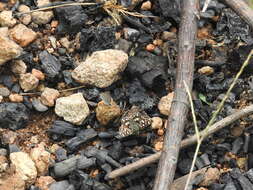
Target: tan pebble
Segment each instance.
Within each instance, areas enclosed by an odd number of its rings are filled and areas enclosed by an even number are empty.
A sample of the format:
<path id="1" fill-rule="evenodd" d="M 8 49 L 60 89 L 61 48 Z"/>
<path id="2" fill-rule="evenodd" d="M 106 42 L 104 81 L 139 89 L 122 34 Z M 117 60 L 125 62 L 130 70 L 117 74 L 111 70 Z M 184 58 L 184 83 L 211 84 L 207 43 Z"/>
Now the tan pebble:
<path id="1" fill-rule="evenodd" d="M 151 124 L 152 129 L 158 129 L 162 127 L 163 126 L 163 122 L 161 118 L 159 117 L 153 117 L 152 120 L 152 126 Z"/>
<path id="2" fill-rule="evenodd" d="M 32 29 L 28 28 L 24 25 L 23 24 L 19 24 L 17 25 L 9 31 L 9 36 L 17 43 L 22 47 L 25 47 L 31 43 L 37 38 L 37 34 Z"/>
<path id="3" fill-rule="evenodd" d="M 7 132 L 3 133 L 1 139 L 4 144 L 12 144 L 16 141 L 17 137 L 17 133 L 13 131 L 5 131 Z"/>
<path id="4" fill-rule="evenodd" d="M 45 106 L 50 106 L 50 107 L 54 106 L 55 102 L 55 101 L 60 95 L 59 91 L 55 89 L 51 88 L 47 88 L 47 86 L 42 93 L 41 96 L 41 100 L 42 104 L 47 105 Z"/>
<path id="5" fill-rule="evenodd" d="M 66 48 L 67 49 L 71 48 L 70 47 L 70 43 L 71 44 L 67 37 L 64 37 L 59 40 L 62 46 Z"/>
<path id="6" fill-rule="evenodd" d="M 152 3 L 149 1 L 144 2 L 142 3 L 141 10 L 150 10 L 152 6 Z"/>
<path id="7" fill-rule="evenodd" d="M 198 68 L 198 73 L 206 75 L 210 75 L 210 74 L 214 73 L 214 69 L 212 67 L 208 66 L 205 66 L 203 67 L 199 69 Z"/>
<path id="8" fill-rule="evenodd" d="M 164 42 L 160 39 L 157 39 L 153 41 L 153 44 L 157 46 L 161 46 L 163 43 Z"/>
<path id="9" fill-rule="evenodd" d="M 26 92 L 34 89 L 38 86 L 39 82 L 39 81 L 35 76 L 30 73 L 25 73 L 27 74 L 21 74 L 20 77 L 19 83 L 22 89 Z"/>
<path id="10" fill-rule="evenodd" d="M 169 93 L 167 96 L 162 97 L 158 104 L 158 108 L 161 114 L 168 116 L 170 114 L 170 110 L 171 106 L 173 100 L 174 92 Z"/>
<path id="11" fill-rule="evenodd" d="M 32 73 L 36 78 L 40 80 L 44 80 L 45 78 L 45 77 L 44 73 L 39 70 L 36 69 L 32 69 Z"/>
<path id="12" fill-rule="evenodd" d="M 5 36 L 1 30 L 0 41 L 0 65 L 2 65 L 6 62 L 12 59 L 19 57 L 21 54 L 23 49 L 12 40 Z"/>
<path id="13" fill-rule="evenodd" d="M 23 96 L 18 94 L 11 94 L 10 93 L 9 98 L 11 102 L 15 102 L 18 103 L 23 102 Z"/>
<path id="14" fill-rule="evenodd" d="M 20 15 L 19 20 L 25 25 L 27 25 L 31 22 L 32 18 L 30 14 L 22 14 L 24 15 Z M 28 6 L 24 5 L 20 5 L 18 9 L 18 10 L 20 13 L 29 12 L 30 10 L 30 8 Z"/>
<path id="15" fill-rule="evenodd" d="M 37 136 L 32 136 L 30 140 L 30 142 L 34 144 L 38 144 L 39 140 L 38 142 L 38 136 L 36 135 Z"/>
<path id="16" fill-rule="evenodd" d="M 176 34 L 173 32 L 164 31 L 162 34 L 161 39 L 162 37 L 162 40 L 166 41 L 174 39 L 176 39 Z"/>
<path id="17" fill-rule="evenodd" d="M 215 168 L 209 168 L 204 175 L 204 179 L 200 184 L 200 186 L 206 186 L 206 187 L 216 182 L 220 177 L 220 173 L 219 169 Z"/>
<path id="18" fill-rule="evenodd" d="M 112 100 L 110 103 L 110 105 L 105 104 L 103 101 L 99 102 L 96 108 L 96 117 L 100 123 L 100 124 L 105 125 L 106 125 L 111 121 L 116 118 L 120 116 L 121 112 L 120 107 Z"/>
<path id="19" fill-rule="evenodd" d="M 50 151 L 53 153 L 55 153 L 57 149 L 61 148 L 58 144 L 54 144 L 50 147 Z"/>
<path id="20" fill-rule="evenodd" d="M 42 176 L 40 177 L 36 180 L 36 181 L 35 185 L 41 189 L 39 190 L 49 190 L 50 183 L 51 184 L 56 181 L 50 176 Z"/>
<path id="21" fill-rule="evenodd" d="M 38 147 L 32 149 L 30 153 L 30 156 L 31 158 L 34 162 L 37 169 L 38 175 L 45 175 L 48 171 L 49 166 L 50 162 L 50 158 L 51 156 L 49 152 L 45 150 L 45 146 L 44 143 L 40 143 L 38 146 Z"/>
<path id="22" fill-rule="evenodd" d="M 11 71 L 16 74 L 25 74 L 27 70 L 27 67 L 25 63 L 21 60 L 14 60 L 11 64 Z"/>
<path id="23" fill-rule="evenodd" d="M 146 47 L 146 50 L 151 52 L 154 51 L 155 47 L 156 46 L 152 44 L 148 44 Z"/>
<path id="24" fill-rule="evenodd" d="M 163 136 L 164 134 L 164 129 L 158 129 L 157 133 L 159 136 Z"/>
<path id="25" fill-rule="evenodd" d="M 155 145 L 155 150 L 159 151 L 162 150 L 163 146 L 163 142 L 157 142 Z"/>
<path id="26" fill-rule="evenodd" d="M 230 131 L 233 136 L 238 137 L 242 135 L 244 131 L 244 128 L 246 128 L 240 125 L 238 126 L 236 126 L 230 129 Z"/>

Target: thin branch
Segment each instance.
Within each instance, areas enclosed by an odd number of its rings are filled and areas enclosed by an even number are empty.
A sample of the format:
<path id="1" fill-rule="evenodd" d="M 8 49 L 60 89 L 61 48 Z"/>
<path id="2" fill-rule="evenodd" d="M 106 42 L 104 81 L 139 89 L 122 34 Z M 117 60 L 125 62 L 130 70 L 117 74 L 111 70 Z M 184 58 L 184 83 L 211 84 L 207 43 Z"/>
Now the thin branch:
<path id="1" fill-rule="evenodd" d="M 184 127 L 187 119 L 187 115 L 189 107 L 188 99 L 187 94 L 184 87 L 183 81 L 186 81 L 187 85 L 191 91 L 192 87 L 194 70 L 195 43 L 197 31 L 197 18 L 196 16 L 198 12 L 199 2 L 198 0 L 183 0 L 183 7 L 181 16 L 181 20 L 179 30 L 179 35 L 177 69 L 177 74 L 174 95 L 172 104 L 171 109 L 171 113 L 168 120 L 162 153 L 159 163 L 154 184 L 153 190 L 164 190 L 169 188 L 173 181 L 177 164 L 180 146 L 183 134 Z"/>
<path id="2" fill-rule="evenodd" d="M 226 127 L 236 121 L 251 114 L 253 114 L 253 105 L 250 105 L 241 110 L 239 110 L 231 115 L 228 116 L 212 125 L 209 129 L 207 133 L 203 133 L 205 132 L 203 131 L 200 132 L 200 136 L 204 139 L 222 129 Z M 127 174 L 141 168 L 156 162 L 160 158 L 161 154 L 161 151 L 150 156 L 140 159 L 137 161 L 115 170 L 110 173 L 105 177 L 108 179 L 113 179 Z M 181 147 L 182 149 L 192 145 L 196 143 L 197 141 L 197 137 L 198 136 L 194 135 L 190 137 L 189 137 L 181 142 Z"/>

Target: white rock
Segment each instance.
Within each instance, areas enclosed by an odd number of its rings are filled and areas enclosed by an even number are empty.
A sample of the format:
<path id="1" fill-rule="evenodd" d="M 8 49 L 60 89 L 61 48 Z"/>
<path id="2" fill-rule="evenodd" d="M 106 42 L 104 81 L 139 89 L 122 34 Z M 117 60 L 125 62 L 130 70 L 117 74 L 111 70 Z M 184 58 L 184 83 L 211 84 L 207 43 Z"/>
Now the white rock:
<path id="1" fill-rule="evenodd" d="M 22 48 L 13 41 L 9 39 L 9 38 L 4 35 L 0 35 L 0 65 L 2 65 L 6 62 L 12 59 L 16 58 L 21 55 L 22 51 Z"/>
<path id="2" fill-rule="evenodd" d="M 100 88 L 105 88 L 109 86 L 120 78 L 120 73 L 123 72 L 127 65 L 128 61 L 128 55 L 124 52 L 120 50 L 117 50 L 109 49 L 107 50 L 99 51 L 95 52 L 76 68 L 75 69 L 72 73 L 72 77 L 77 81 L 83 84 L 86 84 L 93 85 Z"/>
<path id="3" fill-rule="evenodd" d="M 34 89 L 38 86 L 39 82 L 39 81 L 35 76 L 30 73 L 25 73 L 27 74 L 21 74 L 20 77 L 19 83 L 22 89 L 26 92 Z"/>
<path id="4" fill-rule="evenodd" d="M 83 97 L 82 93 L 75 93 L 77 94 L 73 94 L 67 97 L 62 97 L 57 99 L 56 102 L 55 108 L 55 112 L 58 116 L 62 117 L 67 121 L 77 125 L 81 125 L 82 123 L 89 114 L 90 113 L 89 108 L 84 98 Z"/>
<path id="5" fill-rule="evenodd" d="M 37 176 L 37 171 L 34 163 L 27 153 L 21 152 L 14 152 L 10 154 L 10 159 L 12 164 L 15 166 L 15 170 L 19 175 L 25 182 L 30 183 L 34 182 Z"/>
<path id="6" fill-rule="evenodd" d="M 16 20 L 17 19 L 13 18 L 12 11 L 8 11 L 4 10 L 5 11 L 0 12 L 0 25 L 3 26 L 11 27 L 15 25 L 16 24 Z"/>

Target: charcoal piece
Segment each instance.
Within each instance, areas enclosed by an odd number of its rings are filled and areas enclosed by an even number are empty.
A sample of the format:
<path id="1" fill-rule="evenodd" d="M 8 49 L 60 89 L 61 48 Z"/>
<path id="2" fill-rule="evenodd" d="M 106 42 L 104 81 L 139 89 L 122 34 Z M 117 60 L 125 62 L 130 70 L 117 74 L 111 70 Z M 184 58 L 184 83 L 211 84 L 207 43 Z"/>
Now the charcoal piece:
<path id="1" fill-rule="evenodd" d="M 124 147 L 120 141 L 114 141 L 113 144 L 109 149 L 109 153 L 108 153 L 113 159 L 118 160 L 120 159 L 123 152 L 123 149 Z"/>
<path id="2" fill-rule="evenodd" d="M 121 167 L 121 164 L 120 164 L 113 159 L 109 156 L 108 155 L 108 151 L 106 150 L 100 150 L 94 147 L 92 147 L 90 146 L 86 148 L 83 153 L 84 153 L 85 156 L 90 157 L 94 157 L 98 160 L 103 163 L 107 162 L 108 163 L 115 167 Z"/>
<path id="3" fill-rule="evenodd" d="M 135 41 L 137 40 L 140 34 L 141 33 L 137 30 L 132 28 L 127 28 L 129 27 L 123 29 L 124 33 L 124 36 L 126 40 Z"/>
<path id="4" fill-rule="evenodd" d="M 14 82 L 11 75 L 9 75 L 1 74 L 0 77 L 0 83 L 9 88 L 10 90 L 14 84 Z"/>
<path id="5" fill-rule="evenodd" d="M 117 45 L 116 43 L 115 48 L 123 51 L 126 53 L 129 53 L 130 49 L 131 48 L 133 43 L 124 39 L 120 38 L 122 39 L 119 39 Z"/>
<path id="6" fill-rule="evenodd" d="M 237 190 L 236 186 L 234 186 L 236 185 L 232 182 L 229 183 L 228 182 L 224 189 L 225 190 Z"/>
<path id="7" fill-rule="evenodd" d="M 15 144 L 8 144 L 7 149 L 8 147 L 8 152 L 9 154 L 15 152 L 20 152 L 21 151 L 19 147 Z"/>
<path id="8" fill-rule="evenodd" d="M 65 70 L 62 72 L 65 83 L 68 85 L 73 83 L 73 78 L 72 80 L 71 72 L 67 70 Z"/>
<path id="9" fill-rule="evenodd" d="M 138 77 L 145 86 L 152 89 L 153 88 L 157 88 L 156 81 L 161 79 L 161 83 L 164 83 L 167 79 L 168 77 L 166 72 L 167 64 L 167 58 L 162 56 L 156 56 L 150 53 L 146 52 L 141 52 L 135 56 L 130 57 L 129 60 L 126 70 L 132 77 Z"/>
<path id="10" fill-rule="evenodd" d="M 222 14 L 219 21 L 217 22 L 216 26 L 216 30 L 214 31 L 214 35 L 220 36 L 224 36 L 225 39 L 224 40 L 225 43 L 237 42 L 241 40 L 246 43 L 250 45 L 251 44 L 253 44 L 253 40 L 251 31 L 249 25 L 242 20 L 237 14 L 230 9 L 223 9 Z"/>
<path id="11" fill-rule="evenodd" d="M 200 156 L 200 157 L 205 167 L 206 166 L 207 166 L 211 164 L 210 160 L 209 159 L 208 154 L 205 153 Z"/>
<path id="12" fill-rule="evenodd" d="M 111 188 L 107 185 L 103 183 L 97 182 L 99 181 L 94 180 L 93 185 L 93 190 L 111 190 Z"/>
<path id="13" fill-rule="evenodd" d="M 185 159 L 181 159 L 183 160 L 179 161 L 178 166 L 179 171 L 184 175 L 188 174 L 190 170 L 192 160 L 187 158 Z"/>
<path id="14" fill-rule="evenodd" d="M 64 181 L 53 182 L 53 183 L 49 185 L 49 190 L 75 190 L 74 186 L 67 181 L 68 180 L 62 180 Z"/>
<path id="15" fill-rule="evenodd" d="M 103 138 L 108 139 L 108 138 L 112 138 L 116 135 L 112 132 L 101 132 L 98 134 L 99 138 Z"/>
<path id="16" fill-rule="evenodd" d="M 240 68 L 248 56 L 253 47 L 253 45 L 244 45 L 234 49 L 233 50 L 229 55 L 228 64 L 228 68 L 232 71 L 239 71 Z M 246 67 L 244 71 L 248 74 L 252 74 L 253 64 L 253 59 L 252 57 L 249 61 L 249 63 Z"/>
<path id="17" fill-rule="evenodd" d="M 242 147 L 244 143 L 242 138 L 240 137 L 236 139 L 232 144 L 232 151 L 231 152 L 235 154 L 237 154 Z"/>
<path id="18" fill-rule="evenodd" d="M 106 27 L 100 26 L 96 28 L 82 29 L 80 39 L 81 46 L 80 48 L 81 52 L 91 52 L 101 50 L 109 49 L 114 48 L 114 47 L 116 43 L 115 35 L 116 29 L 115 27 Z"/>
<path id="19" fill-rule="evenodd" d="M 85 99 L 90 101 L 94 100 L 93 101 L 97 100 L 98 96 L 99 98 L 100 93 L 99 89 L 95 87 L 93 88 L 86 88 L 80 91 L 80 93 L 81 91 Z"/>
<path id="20" fill-rule="evenodd" d="M 28 189 L 31 190 L 42 190 L 40 188 L 33 185 Z"/>
<path id="21" fill-rule="evenodd" d="M 42 102 L 38 99 L 36 98 L 32 100 L 32 104 L 34 109 L 39 112 L 44 112 L 48 110 L 48 107 L 41 103 Z"/>
<path id="22" fill-rule="evenodd" d="M 24 96 L 23 99 L 23 103 L 29 110 L 33 110 L 33 106 L 31 102 L 32 101 L 30 101 L 28 96 Z"/>
<path id="23" fill-rule="evenodd" d="M 54 56 L 49 53 L 47 53 L 49 52 L 45 50 L 40 53 L 39 54 L 39 58 L 41 62 L 42 66 L 41 66 L 45 73 L 49 78 L 53 78 L 57 76 L 57 74 L 58 76 L 61 69 L 61 65 L 58 59 Z"/>
<path id="24" fill-rule="evenodd" d="M 159 0 L 160 8 L 162 9 L 162 13 L 165 17 L 169 17 L 173 19 L 178 23 L 180 22 L 180 16 L 181 8 L 180 3 L 181 5 L 181 0 L 169 0 L 171 1 L 163 0 Z"/>
<path id="25" fill-rule="evenodd" d="M 55 151 L 56 161 L 59 162 L 67 159 L 67 151 L 66 150 L 62 148 L 59 148 Z"/>
<path id="26" fill-rule="evenodd" d="M 111 188 L 107 185 L 99 182 L 94 179 L 93 179 L 87 174 L 82 171 L 78 170 L 75 170 L 69 177 L 69 179 L 70 183 L 74 185 L 76 189 L 85 190 L 111 190 Z"/>
<path id="27" fill-rule="evenodd" d="M 248 179 L 244 176 L 242 174 L 240 175 L 239 176 L 236 180 L 240 182 L 239 183 L 243 190 L 251 190 L 253 185 L 249 180 L 250 179 Z"/>
<path id="28" fill-rule="evenodd" d="M 158 98 L 154 96 L 153 97 L 149 95 L 145 88 L 142 86 L 138 79 L 136 79 L 128 86 L 128 90 L 127 94 L 129 98 L 129 103 L 133 105 L 135 105 L 139 107 L 144 110 L 150 110 L 157 104 L 158 100 Z"/>
<path id="29" fill-rule="evenodd" d="M 97 133 L 94 129 L 90 128 L 91 129 L 86 129 L 79 132 L 76 137 L 73 137 L 73 138 L 69 140 L 65 143 L 67 147 L 70 151 L 73 151 L 78 149 L 80 145 L 87 143 L 91 141 L 97 137 Z"/>
<path id="30" fill-rule="evenodd" d="M 253 168 L 251 168 L 251 169 L 247 171 L 245 175 L 247 176 L 249 180 L 253 183 Z"/>
<path id="31" fill-rule="evenodd" d="M 14 130 L 20 129 L 25 127 L 28 121 L 29 117 L 29 115 L 28 110 L 25 105 L 21 103 L 1 103 L 0 106 L 0 128 L 8 128 Z"/>
<path id="32" fill-rule="evenodd" d="M 80 156 L 78 155 L 68 159 L 61 162 L 56 163 L 53 168 L 54 173 L 56 177 L 63 177 L 68 175 L 72 172 L 77 169 L 85 169 L 95 165 L 96 160 L 94 159 L 96 158 L 88 158 L 84 156 Z"/>
<path id="33" fill-rule="evenodd" d="M 12 92 L 16 93 L 20 93 L 21 89 L 20 85 L 17 83 L 15 84 L 14 84 L 11 90 Z"/>
<path id="34" fill-rule="evenodd" d="M 141 23 L 139 18 L 130 16 L 128 16 L 125 14 L 126 15 L 122 15 L 122 17 L 125 21 L 126 22 L 130 24 L 128 25 L 134 26 L 132 27 L 140 29 L 142 30 L 149 34 L 152 33 L 152 32 L 149 27 L 147 27 Z"/>
<path id="35" fill-rule="evenodd" d="M 59 120 L 55 120 L 51 128 L 48 130 L 49 134 L 56 134 L 62 136 L 70 137 L 74 137 L 79 130 L 80 129 L 73 127 L 75 126 L 67 122 Z"/>
<path id="36" fill-rule="evenodd" d="M 112 170 L 112 168 L 109 164 L 105 163 L 106 164 L 101 165 L 101 167 L 107 174 L 111 172 Z"/>
<path id="37" fill-rule="evenodd" d="M 59 25 L 57 28 L 57 33 L 60 34 L 66 34 L 66 33 L 70 34 L 74 34 L 80 31 L 84 24 L 88 19 L 88 17 L 85 13 L 82 7 L 83 6 L 69 6 L 65 7 L 55 8 L 55 13 L 57 17 L 59 20 Z"/>
<path id="38" fill-rule="evenodd" d="M 210 190 L 223 190 L 225 186 L 225 184 L 222 184 L 214 183 L 210 185 Z"/>
<path id="39" fill-rule="evenodd" d="M 195 166 L 199 169 L 203 168 L 205 165 L 201 159 L 197 157 L 195 164 Z"/>
<path id="40" fill-rule="evenodd" d="M 229 151 L 227 152 L 231 151 L 231 145 L 228 143 L 224 143 L 220 144 L 217 144 L 216 147 L 218 150 L 225 151 Z"/>

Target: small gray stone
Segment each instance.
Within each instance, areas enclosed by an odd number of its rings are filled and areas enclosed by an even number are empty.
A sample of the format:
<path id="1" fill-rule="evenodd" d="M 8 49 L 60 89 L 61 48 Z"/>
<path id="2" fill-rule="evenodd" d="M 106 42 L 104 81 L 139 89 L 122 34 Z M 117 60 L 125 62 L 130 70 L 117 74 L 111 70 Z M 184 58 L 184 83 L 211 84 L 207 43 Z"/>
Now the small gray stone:
<path id="1" fill-rule="evenodd" d="M 38 99 L 34 99 L 32 102 L 32 104 L 35 110 L 39 112 L 44 112 L 48 110 L 48 107 L 42 104 L 40 100 Z"/>
<path id="2" fill-rule="evenodd" d="M 10 92 L 8 88 L 4 87 L 0 87 L 0 96 L 7 97 L 10 95 Z"/>

